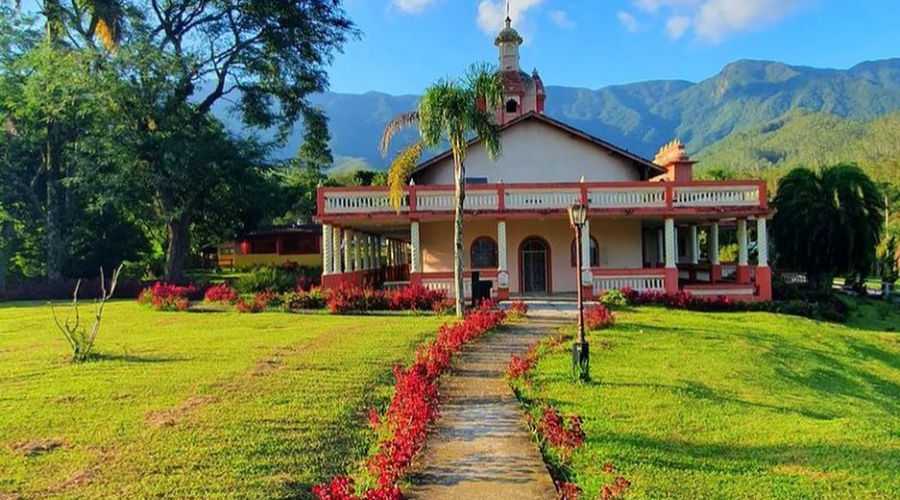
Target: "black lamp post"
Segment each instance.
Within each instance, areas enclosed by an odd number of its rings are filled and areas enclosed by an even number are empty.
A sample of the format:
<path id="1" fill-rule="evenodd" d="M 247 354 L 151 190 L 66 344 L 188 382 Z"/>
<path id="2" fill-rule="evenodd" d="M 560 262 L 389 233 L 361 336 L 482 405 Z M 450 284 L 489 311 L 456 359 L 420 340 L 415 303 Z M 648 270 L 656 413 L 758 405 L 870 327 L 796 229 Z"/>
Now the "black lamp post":
<path id="1" fill-rule="evenodd" d="M 583 258 L 582 245 L 582 231 L 587 219 L 588 208 L 580 204 L 570 206 L 568 210 L 571 225 L 575 228 L 576 254 L 576 261 L 578 324 L 578 337 L 572 348 L 573 375 L 577 381 L 589 381 L 589 346 L 585 338 L 584 317 L 583 311 L 584 309 L 582 283 L 582 266 Z"/>

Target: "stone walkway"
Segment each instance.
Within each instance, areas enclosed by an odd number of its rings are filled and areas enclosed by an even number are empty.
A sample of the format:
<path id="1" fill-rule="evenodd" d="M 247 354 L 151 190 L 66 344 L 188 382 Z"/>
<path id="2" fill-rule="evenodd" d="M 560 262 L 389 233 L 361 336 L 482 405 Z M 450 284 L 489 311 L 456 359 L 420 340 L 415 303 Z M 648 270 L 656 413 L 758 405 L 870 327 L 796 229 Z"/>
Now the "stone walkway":
<path id="1" fill-rule="evenodd" d="M 461 354 L 451 374 L 442 381 L 441 389 L 442 395 L 441 416 L 411 477 L 413 485 L 406 493 L 410 499 L 556 499 L 555 488 L 524 420 L 524 415 L 504 376 L 511 355 L 524 353 L 529 346 L 547 334 L 561 323 L 544 320 L 532 320 L 524 324 L 510 326 L 489 335 Z"/>

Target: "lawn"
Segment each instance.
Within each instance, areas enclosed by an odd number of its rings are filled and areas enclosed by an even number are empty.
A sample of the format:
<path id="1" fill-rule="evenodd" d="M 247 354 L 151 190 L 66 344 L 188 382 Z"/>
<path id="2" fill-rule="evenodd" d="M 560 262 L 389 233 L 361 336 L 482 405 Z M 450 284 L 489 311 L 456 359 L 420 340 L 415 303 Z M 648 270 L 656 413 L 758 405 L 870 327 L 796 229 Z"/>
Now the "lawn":
<path id="1" fill-rule="evenodd" d="M 604 464 L 612 463 L 631 484 L 627 498 L 900 498 L 900 334 L 892 332 L 900 326 L 900 313 L 868 305 L 859 309 L 848 327 L 767 313 L 698 313 L 650 307 L 619 312 L 616 328 L 591 335 L 593 383 L 581 386 L 570 382 L 570 355 L 560 348 L 542 359 L 534 371 L 534 387 L 525 394 L 549 401 L 566 413 L 577 413 L 583 417 L 587 443 L 572 456 L 572 473 L 589 498 L 596 498 L 601 487 L 615 477 L 602 471 Z"/>
<path id="2" fill-rule="evenodd" d="M 101 359 L 77 366 L 66 361 L 66 344 L 53 327 L 48 306 L 0 305 L 0 498 L 56 495 L 69 497 L 238 496 L 245 498 L 307 497 L 310 485 L 341 472 L 363 455 L 372 437 L 365 424 L 365 409 L 390 397 L 392 364 L 411 359 L 416 346 L 435 332 L 442 319 L 399 315 L 343 317 L 319 315 L 154 312 L 130 302 L 110 303 L 98 343 Z"/>

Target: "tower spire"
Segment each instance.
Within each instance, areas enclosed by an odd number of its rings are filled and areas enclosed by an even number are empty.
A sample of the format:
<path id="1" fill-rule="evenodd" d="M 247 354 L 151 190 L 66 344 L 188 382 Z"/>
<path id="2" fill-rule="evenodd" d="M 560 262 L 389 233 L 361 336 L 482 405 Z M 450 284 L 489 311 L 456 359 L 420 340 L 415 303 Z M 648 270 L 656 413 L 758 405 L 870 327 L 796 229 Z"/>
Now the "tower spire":
<path id="1" fill-rule="evenodd" d="M 506 5 L 506 10 L 507 14 L 506 18 L 506 22 L 507 28 L 511 26 L 510 5 L 510 0 L 507 0 Z"/>

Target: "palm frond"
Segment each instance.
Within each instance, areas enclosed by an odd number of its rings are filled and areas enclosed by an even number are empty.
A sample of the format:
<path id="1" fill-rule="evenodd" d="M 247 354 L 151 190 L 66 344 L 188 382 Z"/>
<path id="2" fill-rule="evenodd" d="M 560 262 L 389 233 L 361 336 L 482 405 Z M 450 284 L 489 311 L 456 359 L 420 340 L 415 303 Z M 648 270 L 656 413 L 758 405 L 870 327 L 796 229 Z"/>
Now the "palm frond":
<path id="1" fill-rule="evenodd" d="M 503 87 L 500 75 L 494 65 L 487 63 L 476 63 L 469 67 L 465 80 L 467 88 L 472 92 L 477 100 L 482 100 L 485 104 L 486 109 L 490 110 L 502 104 Z"/>
<path id="2" fill-rule="evenodd" d="M 407 180 L 418 163 L 424 149 L 423 143 L 418 142 L 399 152 L 389 167 L 387 181 L 389 192 L 389 202 L 392 207 L 399 212 L 403 199 Z"/>
<path id="3" fill-rule="evenodd" d="M 379 149 L 383 157 L 386 156 L 390 148 L 391 141 L 395 135 L 404 129 L 414 125 L 420 120 L 419 111 L 414 111 L 401 114 L 391 120 L 386 125 L 379 143 Z"/>
<path id="4" fill-rule="evenodd" d="M 117 0 L 95 0 L 90 3 L 90 8 L 92 12 L 95 35 L 107 50 L 112 51 L 116 49 L 121 38 L 121 33 L 124 16 L 124 10 L 121 2 Z"/>

